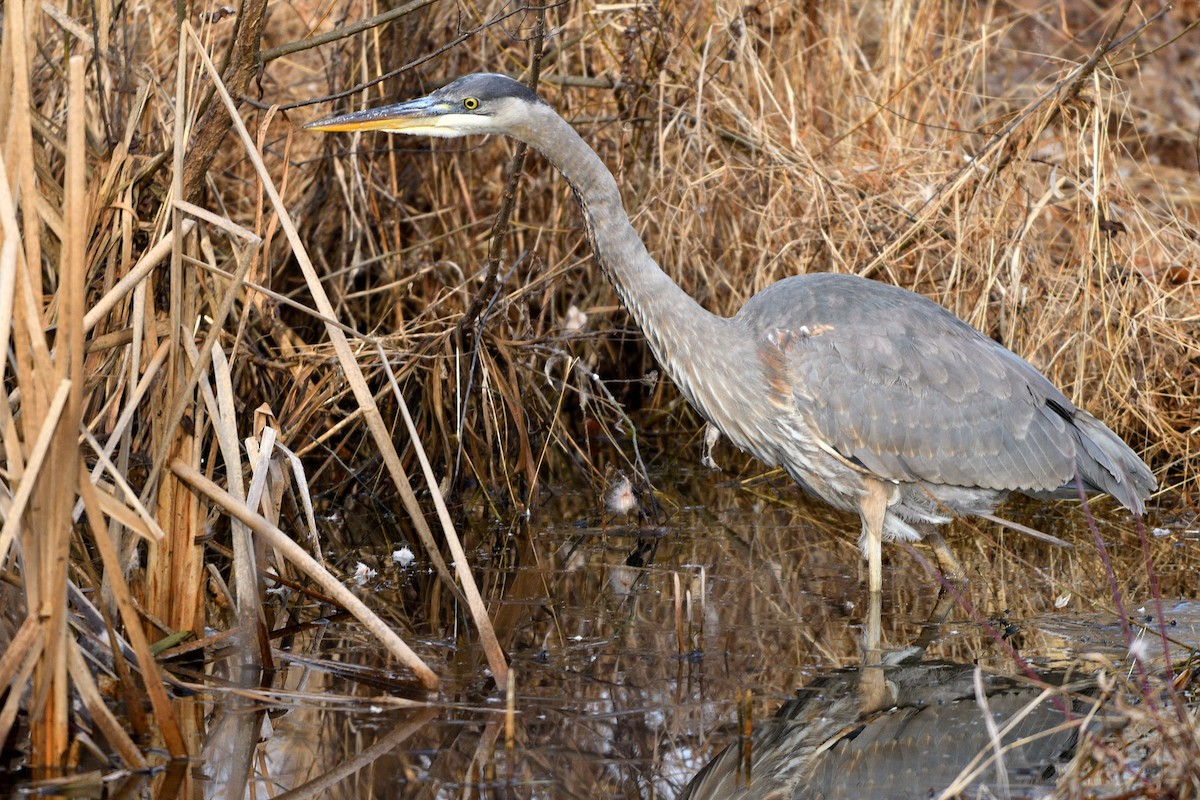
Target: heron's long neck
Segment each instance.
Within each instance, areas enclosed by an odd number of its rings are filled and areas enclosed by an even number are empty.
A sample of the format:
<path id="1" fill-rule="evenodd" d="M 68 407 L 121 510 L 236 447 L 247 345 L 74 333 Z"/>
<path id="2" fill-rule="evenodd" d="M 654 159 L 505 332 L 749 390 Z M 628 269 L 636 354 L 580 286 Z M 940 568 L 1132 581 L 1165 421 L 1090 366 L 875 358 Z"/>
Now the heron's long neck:
<path id="1" fill-rule="evenodd" d="M 647 251 L 624 209 L 615 179 L 602 161 L 565 120 L 546 108 L 523 138 L 543 153 L 563 175 L 571 186 L 582 210 L 588 239 L 598 263 L 646 337 L 660 363 L 695 405 L 705 406 L 701 388 L 696 386 L 684 354 L 694 359 L 698 348 L 720 347 L 724 330 L 729 321 L 705 310 L 664 273 Z"/>

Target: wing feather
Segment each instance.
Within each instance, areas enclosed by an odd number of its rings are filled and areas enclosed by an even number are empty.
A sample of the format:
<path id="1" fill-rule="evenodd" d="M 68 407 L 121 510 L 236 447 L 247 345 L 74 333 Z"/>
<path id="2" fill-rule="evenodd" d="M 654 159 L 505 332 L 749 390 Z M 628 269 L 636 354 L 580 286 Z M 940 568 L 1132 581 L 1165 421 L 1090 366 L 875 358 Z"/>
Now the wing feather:
<path id="1" fill-rule="evenodd" d="M 881 283 L 845 275 L 817 274 L 783 280 L 753 298 L 736 318 L 754 334 L 785 351 L 772 361 L 787 372 L 775 380 L 790 385 L 796 411 L 827 444 L 880 477 L 1003 490 L 1052 491 L 1069 482 L 1075 473 L 1076 437 L 1069 418 L 1075 407 L 1032 366 L 924 297 Z"/>

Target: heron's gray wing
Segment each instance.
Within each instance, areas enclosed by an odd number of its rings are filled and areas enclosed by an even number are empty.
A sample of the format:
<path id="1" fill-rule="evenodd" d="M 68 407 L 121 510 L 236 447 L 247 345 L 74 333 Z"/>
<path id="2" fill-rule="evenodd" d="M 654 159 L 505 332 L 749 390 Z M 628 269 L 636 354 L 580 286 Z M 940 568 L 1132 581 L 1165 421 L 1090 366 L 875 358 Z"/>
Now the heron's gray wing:
<path id="1" fill-rule="evenodd" d="M 1009 490 L 1051 491 L 1064 485 L 1074 476 L 1076 447 L 1070 419 L 1076 411 L 1071 403 L 1027 362 L 985 337 L 930 300 L 886 284 L 842 275 L 809 275 L 782 281 L 752 299 L 738 316 L 778 352 L 763 363 L 785 371 L 797 411 L 812 431 L 846 458 L 882 478 Z"/>

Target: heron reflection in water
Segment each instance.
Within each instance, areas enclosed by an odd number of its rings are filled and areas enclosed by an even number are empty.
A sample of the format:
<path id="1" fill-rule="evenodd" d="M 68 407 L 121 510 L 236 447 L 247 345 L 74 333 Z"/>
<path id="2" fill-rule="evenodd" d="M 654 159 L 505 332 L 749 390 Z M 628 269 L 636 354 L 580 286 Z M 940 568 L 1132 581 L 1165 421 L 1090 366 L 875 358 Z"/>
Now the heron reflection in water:
<path id="1" fill-rule="evenodd" d="M 1097 418 L 1078 408 L 1030 364 L 927 298 L 893 286 L 848 274 L 805 274 L 786 278 L 757 293 L 731 318 L 711 314 L 683 291 L 651 258 L 624 209 L 614 175 L 568 123 L 524 84 L 497 74 L 472 74 L 419 99 L 324 119 L 307 127 L 325 131 L 373 130 L 445 138 L 479 134 L 510 135 L 541 151 L 563 175 L 576 195 L 595 259 L 642 330 L 656 358 L 694 408 L 739 447 L 771 466 L 780 466 L 810 494 L 861 518 L 860 549 L 869 562 L 869 590 L 881 590 L 881 541 L 922 539 L 921 525 L 946 523 L 955 515 L 988 514 L 1010 491 L 1037 497 L 1075 496 L 1077 479 L 1086 491 L 1105 492 L 1138 516 L 1157 484 L 1145 463 Z M 962 574 L 950 550 L 936 532 L 928 532 L 943 571 Z"/>

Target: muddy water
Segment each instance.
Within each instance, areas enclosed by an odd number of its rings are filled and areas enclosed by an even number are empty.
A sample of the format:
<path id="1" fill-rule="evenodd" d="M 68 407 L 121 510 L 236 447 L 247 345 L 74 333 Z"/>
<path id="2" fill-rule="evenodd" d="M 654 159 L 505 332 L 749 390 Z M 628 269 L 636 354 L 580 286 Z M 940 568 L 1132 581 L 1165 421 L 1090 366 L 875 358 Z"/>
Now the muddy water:
<path id="1" fill-rule="evenodd" d="M 1062 714 L 1088 715 L 1088 692 L 1030 713 L 1030 696 L 1006 681 L 1022 672 L 1013 653 L 1057 682 L 1074 680 L 1099 663 L 1129 663 L 1126 633 L 1116 620 L 1112 578 L 1129 613 L 1151 621 L 1157 613 L 1140 536 L 1130 518 L 1099 502 L 1092 509 L 1112 570 L 1106 570 L 1084 512 L 1070 504 L 1005 506 L 1006 515 L 1071 543 L 1066 550 L 990 525 L 955 524 L 946 536 L 968 570 L 962 601 L 938 604 L 945 594 L 911 553 L 886 545 L 878 651 L 863 649 L 869 614 L 865 569 L 856 548 L 858 521 L 805 500 L 785 480 L 742 483 L 726 476 L 676 470 L 656 475 L 658 519 L 605 519 L 603 498 L 589 490 L 551 492 L 530 519 L 468 532 L 468 547 L 515 675 L 512 726 L 507 730 L 505 691 L 493 685 L 470 627 L 419 557 L 403 569 L 390 561 L 404 534 L 377 521 L 339 521 L 348 584 L 359 560 L 376 569 L 357 590 L 402 631 L 415 619 L 425 634 L 405 637 L 445 680 L 442 694 L 429 703 L 355 623 L 335 619 L 276 640 L 279 671 L 263 685 L 225 671 L 218 656 L 205 666 L 212 692 L 186 700 L 180 716 L 195 721 L 203 756 L 181 773 L 130 782 L 129 796 L 184 797 L 679 797 L 710 760 L 717 759 L 690 797 L 936 797 L 959 773 L 961 762 L 944 763 L 961 750 L 963 763 L 988 742 L 978 699 L 997 713 L 1023 707 L 1035 732 L 1062 723 Z M 1189 644 L 1200 640 L 1192 592 L 1198 581 L 1194 523 L 1152 514 L 1145 541 L 1173 636 Z M 1008 756 L 1006 777 L 985 768 L 980 779 L 996 797 L 1041 795 L 1063 779 L 1075 738 L 1067 734 L 1025 760 Z M 329 614 L 329 609 L 299 603 L 293 611 L 306 619 Z M 1145 636 L 1145 653 L 1162 653 L 1156 636 Z"/>
<path id="2" fill-rule="evenodd" d="M 740 761 L 728 754 L 710 772 L 724 773 L 690 789 L 695 797 L 765 796 L 787 783 L 778 779 L 811 770 L 794 796 L 935 797 L 959 771 L 936 772 L 948 746 L 982 725 L 975 700 L 980 680 L 997 708 L 1008 696 L 1004 677 L 1021 673 L 1013 652 L 1038 669 L 1127 659 L 1126 635 L 1117 621 L 1109 578 L 1082 510 L 1068 505 L 1006 507 L 1007 514 L 1075 545 L 1067 550 L 992 526 L 955 525 L 947 537 L 968 568 L 963 600 L 939 609 L 940 588 L 914 556 L 896 547 L 886 548 L 880 653 L 864 652 L 863 637 L 869 616 L 864 569 L 856 550 L 857 521 L 804 500 L 784 483 L 751 483 L 676 472 L 659 486 L 660 522 L 603 518 L 603 499 L 588 491 L 558 493 L 529 520 L 480 537 L 477 569 L 515 673 L 513 728 L 506 730 L 504 691 L 493 686 L 466 624 L 413 642 L 447 680 L 441 699 L 429 707 L 395 708 L 388 683 L 405 681 L 354 626 L 335 622 L 293 637 L 288 652 L 302 656 L 277 676 L 276 687 L 304 693 L 270 706 L 255 755 L 256 787 L 268 793 L 290 788 L 324 797 L 678 797 L 702 768 L 728 745 L 755 750 Z M 777 748 L 778 710 L 827 744 L 837 729 L 872 732 L 862 719 L 895 720 L 896 708 L 950 707 L 969 712 L 919 719 L 933 725 L 933 739 L 883 733 L 908 778 L 884 775 L 880 791 L 827 792 L 850 778 L 854 766 L 831 760 L 811 774 L 813 741 Z M 1197 576 L 1188 525 L 1181 522 L 1145 536 L 1176 635 L 1194 643 L 1189 591 Z M 1131 520 L 1098 502 L 1092 511 L 1129 611 L 1153 618 L 1142 540 Z M 1061 780 L 1074 739 L 1070 736 L 1027 764 L 1008 764 L 1012 781 L 996 786 L 994 769 L 981 779 L 996 796 L 1028 796 Z M 376 547 L 380 569 L 360 590 L 378 604 L 413 593 L 424 568 L 419 559 L 404 570 L 385 566 L 396 540 L 358 542 L 364 553 Z M 236 778 L 213 766 L 224 760 L 209 751 L 207 793 Z M 322 778 L 357 755 L 358 771 Z M 747 758 L 759 765 L 748 786 L 740 772 Z M 879 696 L 866 701 L 868 683 L 877 686 Z"/>

